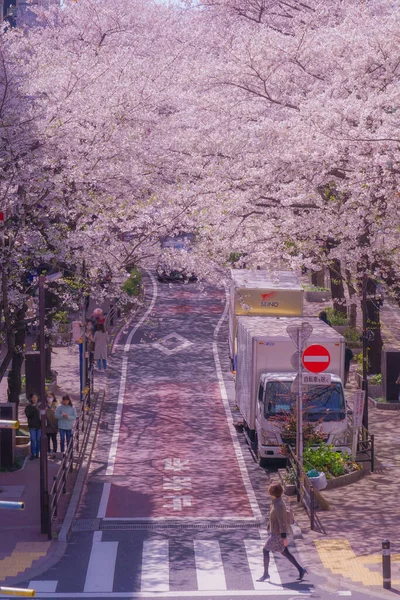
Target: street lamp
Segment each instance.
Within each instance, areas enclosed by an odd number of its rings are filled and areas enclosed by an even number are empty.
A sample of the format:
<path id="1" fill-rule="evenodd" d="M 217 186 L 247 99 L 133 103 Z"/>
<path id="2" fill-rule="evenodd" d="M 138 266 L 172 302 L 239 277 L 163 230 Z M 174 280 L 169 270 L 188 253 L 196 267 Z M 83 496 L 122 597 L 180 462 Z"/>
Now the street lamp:
<path id="1" fill-rule="evenodd" d="M 45 430 L 46 424 L 46 396 L 45 373 L 45 282 L 53 281 L 62 277 L 62 273 L 58 272 L 51 275 L 39 275 L 39 328 L 40 350 L 40 403 L 41 425 L 40 460 L 40 503 L 41 525 L 41 533 L 45 534 L 49 532 L 49 508 L 48 485 L 47 443 Z"/>

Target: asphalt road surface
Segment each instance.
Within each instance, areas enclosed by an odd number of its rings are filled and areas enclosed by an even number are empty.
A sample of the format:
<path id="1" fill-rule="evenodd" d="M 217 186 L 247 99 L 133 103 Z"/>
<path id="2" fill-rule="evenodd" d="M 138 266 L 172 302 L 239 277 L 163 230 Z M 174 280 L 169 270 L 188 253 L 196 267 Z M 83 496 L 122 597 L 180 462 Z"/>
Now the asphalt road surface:
<path id="1" fill-rule="evenodd" d="M 109 369 L 107 399 L 88 479 L 67 551 L 62 560 L 38 580 L 26 583 L 37 590 L 37 598 L 219 598 L 281 597 L 290 598 L 337 598 L 341 596 L 368 597 L 339 587 L 335 590 L 325 587 L 323 579 L 312 581 L 307 575 L 303 582 L 296 582 L 297 572 L 281 555 L 271 561 L 271 581 L 260 583 L 255 580 L 262 574 L 262 549 L 269 503 L 266 491 L 271 475 L 254 462 L 241 434 L 232 424 L 231 411 L 234 405 L 234 389 L 229 367 L 227 337 L 227 298 L 223 289 L 209 288 L 201 290 L 194 284 L 159 284 L 150 273 L 146 279 L 145 304 L 130 327 L 118 336 Z M 295 544 L 291 541 L 291 550 L 296 553 Z"/>

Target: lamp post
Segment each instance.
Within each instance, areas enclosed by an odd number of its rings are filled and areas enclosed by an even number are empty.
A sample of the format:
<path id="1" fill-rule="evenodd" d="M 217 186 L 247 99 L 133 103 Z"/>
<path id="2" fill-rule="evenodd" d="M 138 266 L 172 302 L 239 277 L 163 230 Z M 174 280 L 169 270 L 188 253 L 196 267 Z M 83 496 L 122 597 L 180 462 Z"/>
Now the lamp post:
<path id="1" fill-rule="evenodd" d="M 361 302 L 362 306 L 362 389 L 364 392 L 365 401 L 364 402 L 364 407 L 362 424 L 365 429 L 368 430 L 368 340 L 368 331 L 367 327 L 368 325 L 367 302 L 367 276 L 364 274 L 362 282 L 362 298 Z"/>
<path id="2" fill-rule="evenodd" d="M 40 504 L 41 526 L 41 534 L 49 534 L 49 505 L 48 482 L 47 442 L 45 429 L 46 425 L 46 396 L 45 373 L 45 282 L 55 280 L 61 278 L 63 273 L 56 273 L 48 276 L 44 275 L 39 275 L 39 329 L 40 351 L 40 403 L 41 425 L 40 456 Z"/>

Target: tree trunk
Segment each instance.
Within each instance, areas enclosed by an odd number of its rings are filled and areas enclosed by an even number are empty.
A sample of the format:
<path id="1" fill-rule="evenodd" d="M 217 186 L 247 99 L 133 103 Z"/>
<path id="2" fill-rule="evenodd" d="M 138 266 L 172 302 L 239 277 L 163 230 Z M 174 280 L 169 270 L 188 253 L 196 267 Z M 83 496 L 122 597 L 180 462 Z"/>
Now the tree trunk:
<path id="1" fill-rule="evenodd" d="M 367 332 L 371 332 L 370 336 L 374 338 L 368 341 L 368 374 L 377 374 L 381 373 L 381 357 L 383 344 L 381 335 L 380 312 L 380 301 L 376 296 L 376 283 L 372 279 L 368 279 L 367 286 L 367 299 L 366 303 L 367 319 Z"/>
<path id="2" fill-rule="evenodd" d="M 311 284 L 317 287 L 321 287 L 321 288 L 325 287 L 325 272 L 324 268 L 323 268 L 318 271 L 312 271 L 311 274 Z"/>
<path id="3" fill-rule="evenodd" d="M 12 358 L 11 368 L 8 375 L 8 401 L 16 404 L 16 413 L 18 416 L 19 397 L 21 393 L 21 370 L 24 359 L 24 351 L 25 335 L 26 333 L 24 319 L 26 311 L 26 306 L 22 309 L 18 311 L 17 317 L 15 335 L 15 343 Z"/>
<path id="4" fill-rule="evenodd" d="M 344 291 L 343 278 L 341 272 L 341 267 L 339 259 L 334 259 L 330 265 L 329 270 L 331 286 L 331 290 L 333 302 L 333 306 L 334 310 L 343 314 L 347 316 L 347 309 L 345 296 Z"/>
<path id="5" fill-rule="evenodd" d="M 346 281 L 350 300 L 349 313 L 349 327 L 356 328 L 357 324 L 357 306 L 355 301 L 353 300 L 356 295 L 356 291 L 352 283 L 350 271 L 346 270 Z"/>

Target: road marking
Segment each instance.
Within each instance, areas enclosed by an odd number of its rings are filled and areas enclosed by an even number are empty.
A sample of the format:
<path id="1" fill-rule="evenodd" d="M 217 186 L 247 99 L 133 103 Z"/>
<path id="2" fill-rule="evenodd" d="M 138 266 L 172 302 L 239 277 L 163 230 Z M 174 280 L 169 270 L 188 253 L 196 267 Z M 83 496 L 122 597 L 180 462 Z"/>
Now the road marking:
<path id="1" fill-rule="evenodd" d="M 36 593 L 45 592 L 55 592 L 57 587 L 58 581 L 52 580 L 31 580 L 28 586 L 29 589 L 34 589 Z"/>
<path id="2" fill-rule="evenodd" d="M 124 351 L 129 352 L 132 339 L 136 332 L 151 313 L 154 308 L 157 296 L 157 283 L 154 277 L 150 271 L 146 270 L 146 271 L 150 278 L 152 282 L 153 290 L 153 295 L 149 306 L 142 318 L 138 322 L 129 334 L 124 347 Z"/>
<path id="3" fill-rule="evenodd" d="M 169 544 L 168 540 L 144 540 L 143 545 L 141 581 L 141 592 L 165 592 L 169 591 Z"/>
<path id="4" fill-rule="evenodd" d="M 118 446 L 120 430 L 122 415 L 126 384 L 128 356 L 124 355 L 122 364 L 120 386 L 119 390 L 116 413 L 108 459 L 106 472 L 106 476 L 113 475 L 115 464 Z"/>
<path id="5" fill-rule="evenodd" d="M 196 571 L 198 586 L 200 591 L 226 590 L 227 589 L 219 542 L 214 540 L 194 540 L 194 544 Z"/>
<path id="6" fill-rule="evenodd" d="M 270 581 L 262 582 L 258 582 L 257 580 L 263 573 L 263 560 L 262 543 L 258 543 L 258 540 L 254 539 L 246 539 L 244 542 L 248 562 L 253 582 L 254 590 L 260 590 L 271 591 L 276 590 L 276 586 L 281 586 L 282 582 L 278 571 L 274 557 L 272 552 L 270 552 L 270 563 L 269 567 Z"/>
<path id="7" fill-rule="evenodd" d="M 180 591 L 158 592 L 156 595 L 154 592 L 103 592 L 90 592 L 86 593 L 76 592 L 54 593 L 41 593 L 39 598 L 70 599 L 75 598 L 79 599 L 92 598 L 116 599 L 121 598 L 127 598 L 131 599 L 140 598 L 175 598 L 183 598 L 204 597 L 209 599 L 210 596 L 231 598 L 235 596 L 246 597 L 255 596 L 253 597 L 278 596 L 287 596 L 291 597 L 300 596 L 309 596 L 313 593 L 314 589 L 303 591 L 296 591 L 292 589 L 281 589 L 277 588 L 272 591 L 250 590 L 216 590 L 208 591 L 209 590 Z"/>
<path id="8" fill-rule="evenodd" d="M 94 541 L 92 545 L 86 577 L 84 588 L 84 592 L 94 592 L 98 593 L 107 592 L 113 592 L 114 576 L 118 546 L 118 542 L 100 542 Z"/>
<path id="9" fill-rule="evenodd" d="M 258 519 L 262 519 L 262 514 L 258 504 L 254 490 L 252 486 L 245 462 L 237 436 L 236 430 L 233 424 L 232 414 L 230 408 L 225 384 L 218 352 L 218 346 L 217 341 L 220 328 L 226 317 L 229 305 L 229 293 L 226 288 L 226 300 L 224 312 L 218 322 L 213 334 L 213 342 L 212 346 L 216 371 L 220 388 L 220 392 L 228 424 L 229 430 L 242 478 L 244 487 L 247 493 L 248 499 L 253 512 L 254 518 Z"/>
<path id="10" fill-rule="evenodd" d="M 97 515 L 97 518 L 105 518 L 108 503 L 111 489 L 111 483 L 107 482 L 103 484 L 103 489 L 101 498 Z"/>

